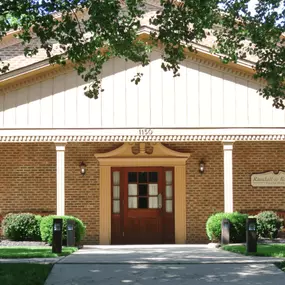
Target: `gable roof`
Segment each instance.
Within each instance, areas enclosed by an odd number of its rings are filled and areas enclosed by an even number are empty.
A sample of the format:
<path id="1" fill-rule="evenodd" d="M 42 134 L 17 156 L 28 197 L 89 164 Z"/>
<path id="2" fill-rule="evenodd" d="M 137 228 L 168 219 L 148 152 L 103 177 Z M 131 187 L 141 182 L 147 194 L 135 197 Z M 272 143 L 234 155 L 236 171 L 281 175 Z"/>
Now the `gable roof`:
<path id="1" fill-rule="evenodd" d="M 19 39 L 15 38 L 15 35 L 20 31 L 15 31 L 7 34 L 0 42 L 0 49 L 1 59 L 6 63 L 10 64 L 9 72 L 0 75 L 0 89 L 6 87 L 10 84 L 27 77 L 32 76 L 35 74 L 43 73 L 51 69 L 55 70 L 63 67 L 57 66 L 50 66 L 45 50 L 40 48 L 38 54 L 32 57 L 25 57 L 24 52 L 24 48 Z M 216 40 L 211 31 L 207 31 L 207 37 L 200 42 L 192 43 L 197 50 L 197 54 L 190 53 L 189 51 L 184 51 L 187 53 L 187 57 L 192 57 L 205 59 L 217 64 L 224 65 L 220 60 L 218 55 L 214 55 L 210 51 Z M 141 28 L 138 37 L 146 40 L 149 38 L 150 32 L 154 30 L 155 26 L 150 25 L 149 21 L 152 16 L 154 16 L 159 6 L 158 0 L 148 0 L 150 5 L 147 12 L 141 22 Z M 256 61 L 256 58 L 251 56 L 244 60 L 240 60 L 235 64 L 231 63 L 226 66 L 240 72 L 243 72 L 249 74 L 254 74 L 253 67 Z M 39 41 L 35 36 L 31 42 L 31 45 L 37 45 Z M 55 42 L 54 47 L 55 54 L 58 45 Z"/>

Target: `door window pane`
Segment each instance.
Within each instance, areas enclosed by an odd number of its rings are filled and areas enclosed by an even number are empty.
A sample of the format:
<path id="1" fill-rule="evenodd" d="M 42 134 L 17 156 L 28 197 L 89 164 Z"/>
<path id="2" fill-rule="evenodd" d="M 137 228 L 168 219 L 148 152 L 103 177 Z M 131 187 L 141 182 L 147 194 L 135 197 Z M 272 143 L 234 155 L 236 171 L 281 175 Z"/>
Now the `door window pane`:
<path id="1" fill-rule="evenodd" d="M 158 207 L 158 197 L 149 197 L 149 208 L 153 208 L 157 209 Z"/>
<path id="2" fill-rule="evenodd" d="M 128 184 L 128 195 L 131 196 L 136 196 L 137 194 L 137 184 Z"/>
<path id="3" fill-rule="evenodd" d="M 113 185 L 117 185 L 116 186 L 120 185 L 120 172 L 119 171 L 115 171 L 114 173 L 113 171 Z"/>
<path id="4" fill-rule="evenodd" d="M 119 199 L 120 197 L 120 186 L 113 186 L 113 199 Z"/>
<path id="5" fill-rule="evenodd" d="M 131 183 L 136 183 L 137 181 L 137 172 L 129 172 L 128 175 L 128 182 Z"/>
<path id="6" fill-rule="evenodd" d="M 137 197 L 129 197 L 128 200 L 128 208 L 137 208 Z"/>
<path id="7" fill-rule="evenodd" d="M 146 184 L 139 184 L 139 196 L 147 196 L 148 192 L 148 185 Z"/>
<path id="8" fill-rule="evenodd" d="M 143 209 L 147 209 L 148 207 L 148 198 L 146 197 L 139 197 L 139 203 L 138 208 Z"/>
<path id="9" fill-rule="evenodd" d="M 113 199 L 112 203 L 113 207 L 113 213 L 115 214 L 119 214 L 120 212 L 120 177 L 120 171 L 115 171 L 112 173 L 113 185 Z"/>
<path id="10" fill-rule="evenodd" d="M 147 183 L 147 174 L 149 173 L 145 172 L 139 172 L 139 183 Z"/>
<path id="11" fill-rule="evenodd" d="M 120 201 L 118 200 L 114 200 L 113 203 L 113 213 L 120 213 Z"/>
<path id="12" fill-rule="evenodd" d="M 173 194 L 172 193 L 172 185 L 168 185 L 167 187 L 166 185 L 166 198 L 170 198 L 171 199 Z"/>
<path id="13" fill-rule="evenodd" d="M 149 195 L 158 195 L 158 184 L 149 184 Z"/>
<path id="14" fill-rule="evenodd" d="M 158 172 L 149 172 L 149 182 L 157 183 L 158 181 Z"/>
<path id="15" fill-rule="evenodd" d="M 167 171 L 165 172 L 166 178 L 166 185 L 171 185 L 172 183 L 172 171 Z"/>
<path id="16" fill-rule="evenodd" d="M 171 213 L 172 211 L 172 200 L 166 200 L 166 212 Z"/>

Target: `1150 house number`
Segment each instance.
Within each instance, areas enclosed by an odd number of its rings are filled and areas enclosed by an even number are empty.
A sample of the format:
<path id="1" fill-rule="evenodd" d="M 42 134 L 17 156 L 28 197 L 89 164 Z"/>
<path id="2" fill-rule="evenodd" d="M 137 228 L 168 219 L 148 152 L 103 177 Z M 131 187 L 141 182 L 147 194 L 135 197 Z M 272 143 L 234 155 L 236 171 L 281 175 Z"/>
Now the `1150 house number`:
<path id="1" fill-rule="evenodd" d="M 151 129 L 139 129 L 139 135 L 145 136 L 148 135 L 153 135 L 153 130 Z"/>

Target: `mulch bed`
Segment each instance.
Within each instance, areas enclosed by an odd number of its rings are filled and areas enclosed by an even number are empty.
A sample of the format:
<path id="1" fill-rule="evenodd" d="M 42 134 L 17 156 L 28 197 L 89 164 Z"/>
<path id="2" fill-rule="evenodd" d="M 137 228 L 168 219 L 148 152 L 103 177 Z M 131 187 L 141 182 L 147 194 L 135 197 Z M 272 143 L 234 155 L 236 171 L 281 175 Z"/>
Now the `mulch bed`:
<path id="1" fill-rule="evenodd" d="M 0 247 L 3 246 L 9 247 L 14 246 L 50 246 L 47 243 L 38 241 L 18 241 L 4 240 L 0 240 Z"/>

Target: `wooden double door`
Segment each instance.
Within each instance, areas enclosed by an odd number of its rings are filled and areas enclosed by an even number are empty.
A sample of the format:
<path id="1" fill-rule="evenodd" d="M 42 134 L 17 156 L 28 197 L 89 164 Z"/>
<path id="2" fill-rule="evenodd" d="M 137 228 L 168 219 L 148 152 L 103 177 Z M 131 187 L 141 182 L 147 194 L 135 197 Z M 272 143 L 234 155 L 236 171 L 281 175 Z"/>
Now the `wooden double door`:
<path id="1" fill-rule="evenodd" d="M 137 167 L 125 168 L 112 168 L 112 210 L 111 233 L 111 244 L 161 244 L 165 243 L 170 244 L 175 242 L 174 229 L 174 175 L 173 168 L 155 167 Z"/>

